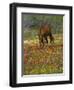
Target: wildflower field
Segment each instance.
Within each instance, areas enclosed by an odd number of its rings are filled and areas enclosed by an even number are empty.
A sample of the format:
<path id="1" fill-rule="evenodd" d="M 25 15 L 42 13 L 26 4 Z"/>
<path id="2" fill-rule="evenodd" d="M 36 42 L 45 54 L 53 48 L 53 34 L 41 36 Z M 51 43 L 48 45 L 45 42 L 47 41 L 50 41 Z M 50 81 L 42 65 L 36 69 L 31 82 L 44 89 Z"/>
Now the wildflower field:
<path id="1" fill-rule="evenodd" d="M 40 48 L 38 38 L 36 38 L 29 40 L 25 40 L 23 41 L 24 45 L 24 68 L 23 66 L 24 70 L 23 68 L 24 72 L 23 70 L 24 75 L 30 75 L 45 74 L 50 74 L 63 73 L 63 38 L 62 34 L 55 34 L 54 37 L 55 39 L 53 44 L 50 44 L 50 39 L 48 45 L 46 43 L 45 46 L 42 48 Z"/>

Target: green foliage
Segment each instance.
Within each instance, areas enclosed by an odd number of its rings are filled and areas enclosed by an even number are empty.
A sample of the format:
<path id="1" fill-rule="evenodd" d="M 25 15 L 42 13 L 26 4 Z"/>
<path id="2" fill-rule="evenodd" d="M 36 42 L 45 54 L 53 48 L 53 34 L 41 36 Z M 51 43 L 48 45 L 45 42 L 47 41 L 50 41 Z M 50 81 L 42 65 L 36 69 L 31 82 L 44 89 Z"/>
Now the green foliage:
<path id="1" fill-rule="evenodd" d="M 27 29 L 27 27 L 31 29 L 31 28 L 34 29 L 39 29 L 40 25 L 43 23 L 47 23 L 51 25 L 52 27 L 52 32 L 55 33 L 62 33 L 63 31 L 63 15 L 53 15 L 49 14 L 51 15 L 47 15 L 33 14 L 23 14 L 22 17 L 23 22 L 22 20 L 23 24 L 23 29 L 24 31 L 26 27 Z"/>

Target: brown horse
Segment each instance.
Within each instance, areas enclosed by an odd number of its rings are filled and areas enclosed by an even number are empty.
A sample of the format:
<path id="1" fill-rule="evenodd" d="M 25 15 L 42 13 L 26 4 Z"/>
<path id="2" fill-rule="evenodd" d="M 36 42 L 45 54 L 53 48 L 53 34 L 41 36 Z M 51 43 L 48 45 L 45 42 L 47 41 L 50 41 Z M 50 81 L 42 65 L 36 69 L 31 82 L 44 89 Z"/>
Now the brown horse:
<path id="1" fill-rule="evenodd" d="M 40 27 L 39 34 L 38 32 L 39 39 L 40 47 L 44 47 L 44 43 L 47 43 L 48 45 L 48 36 L 50 40 L 50 43 L 53 43 L 54 42 L 54 38 L 51 31 L 51 26 L 47 24 L 44 25 L 43 23 Z"/>

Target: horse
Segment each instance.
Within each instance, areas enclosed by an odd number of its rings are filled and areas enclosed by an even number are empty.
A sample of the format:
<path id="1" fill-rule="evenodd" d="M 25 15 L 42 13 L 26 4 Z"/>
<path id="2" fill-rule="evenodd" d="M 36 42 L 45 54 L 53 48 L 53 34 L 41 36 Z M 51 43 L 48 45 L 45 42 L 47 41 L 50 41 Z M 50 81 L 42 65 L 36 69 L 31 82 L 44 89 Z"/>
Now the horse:
<path id="1" fill-rule="evenodd" d="M 40 47 L 44 47 L 44 44 L 47 43 L 48 45 L 48 36 L 50 40 L 50 43 L 54 43 L 54 37 L 53 37 L 51 29 L 52 29 L 51 26 L 52 25 L 45 24 L 41 24 L 38 34 Z"/>

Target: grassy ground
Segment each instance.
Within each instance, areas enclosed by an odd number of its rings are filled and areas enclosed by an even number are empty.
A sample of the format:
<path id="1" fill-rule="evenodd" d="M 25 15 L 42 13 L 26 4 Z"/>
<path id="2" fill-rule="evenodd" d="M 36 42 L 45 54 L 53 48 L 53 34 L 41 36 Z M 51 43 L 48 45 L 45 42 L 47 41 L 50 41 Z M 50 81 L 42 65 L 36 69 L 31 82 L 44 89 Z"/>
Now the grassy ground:
<path id="1" fill-rule="evenodd" d="M 54 35 L 55 39 L 55 40 L 54 44 L 50 44 L 50 41 L 48 45 L 45 45 L 45 47 L 41 49 L 39 46 L 38 39 L 34 38 L 36 39 L 30 40 L 25 40 L 24 43 L 24 74 L 27 75 L 43 74 L 47 74 L 62 73 L 63 71 L 63 41 L 61 33 L 60 35 Z"/>

